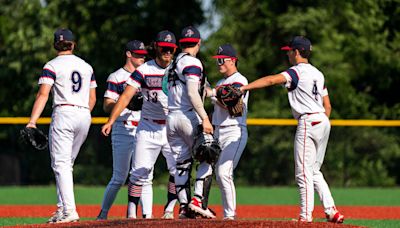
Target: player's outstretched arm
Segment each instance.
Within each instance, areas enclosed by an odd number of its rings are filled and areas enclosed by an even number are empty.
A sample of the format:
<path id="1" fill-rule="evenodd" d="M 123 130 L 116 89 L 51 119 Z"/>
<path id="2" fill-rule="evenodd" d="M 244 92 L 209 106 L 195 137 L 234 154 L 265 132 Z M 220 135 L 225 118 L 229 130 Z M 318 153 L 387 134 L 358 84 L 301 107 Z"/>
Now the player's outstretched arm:
<path id="1" fill-rule="evenodd" d="M 286 79 L 284 75 L 282 74 L 275 74 L 277 75 L 273 75 L 265 76 L 252 82 L 247 85 L 240 87 L 240 89 L 243 93 L 245 90 L 249 90 L 267 87 L 278 84 L 282 84 L 286 82 Z"/>
<path id="2" fill-rule="evenodd" d="M 102 126 L 102 131 L 103 135 L 108 136 L 111 131 L 112 126 L 121 113 L 127 106 L 132 98 L 136 93 L 138 89 L 130 85 L 127 85 L 124 91 L 119 98 L 112 110 L 109 118 L 106 124 Z"/>
<path id="3" fill-rule="evenodd" d="M 31 115 L 29 122 L 25 127 L 36 128 L 36 123 L 40 116 L 47 102 L 51 88 L 52 86 L 48 84 L 41 84 L 41 85 L 37 94 L 36 97 L 32 110 Z"/>

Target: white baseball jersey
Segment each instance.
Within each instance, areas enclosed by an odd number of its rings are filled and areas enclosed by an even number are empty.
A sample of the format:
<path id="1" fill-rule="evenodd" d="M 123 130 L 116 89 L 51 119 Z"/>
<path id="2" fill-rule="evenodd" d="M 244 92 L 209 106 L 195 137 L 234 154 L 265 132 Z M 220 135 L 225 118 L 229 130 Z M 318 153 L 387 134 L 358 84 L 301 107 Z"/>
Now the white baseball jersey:
<path id="1" fill-rule="evenodd" d="M 325 112 L 323 105 L 323 101 L 322 97 L 328 95 L 327 90 L 324 85 L 325 81 L 324 76 L 319 70 L 310 64 L 302 63 L 296 65 L 281 73 L 285 76 L 286 80 L 285 86 L 288 90 L 288 96 L 294 118 L 298 119 L 302 115 L 309 113 L 314 113 Z"/>
<path id="2" fill-rule="evenodd" d="M 156 63 L 154 59 L 145 63 L 140 66 L 133 72 L 129 78 L 126 83 L 136 88 L 141 88 L 143 95 L 142 117 L 149 119 L 164 120 L 167 118 L 168 110 L 168 99 L 162 90 L 162 81 L 165 72 L 165 68 L 163 68 Z"/>
<path id="3" fill-rule="evenodd" d="M 247 111 L 249 95 L 249 91 L 248 93 L 247 91 L 243 97 L 243 104 L 244 106 L 243 111 L 243 115 L 240 117 L 232 117 L 230 116 L 228 111 L 220 106 L 218 105 L 214 105 L 214 110 L 212 118 L 212 124 L 216 126 L 220 126 L 241 125 L 245 126 L 247 125 L 246 121 L 247 117 Z M 247 78 L 242 75 L 241 73 L 237 72 L 226 78 L 224 78 L 219 81 L 218 80 L 217 86 L 226 85 L 233 85 L 239 87 L 249 84 Z"/>
<path id="4" fill-rule="evenodd" d="M 178 110 L 186 112 L 194 108 L 192 103 L 189 98 L 186 83 L 188 81 L 198 82 L 200 89 L 201 80 L 203 76 L 203 67 L 201 61 L 195 57 L 191 56 L 186 53 L 181 53 L 177 56 L 177 60 L 176 71 L 178 76 L 180 80 L 175 81 L 176 85 L 173 87 L 171 81 L 168 85 L 168 107 L 171 112 Z"/>
<path id="5" fill-rule="evenodd" d="M 104 97 L 112 99 L 116 101 L 118 100 L 120 96 L 123 92 L 126 86 L 126 82 L 129 77 L 130 77 L 131 73 L 122 68 L 121 68 L 116 71 L 109 75 L 109 76 L 106 83 L 106 90 L 104 96 Z M 133 111 L 126 108 L 125 108 L 120 115 L 117 120 L 118 121 L 139 121 L 140 117 L 140 111 Z"/>
<path id="6" fill-rule="evenodd" d="M 82 59 L 72 54 L 70 55 L 60 55 L 48 62 L 44 67 L 41 75 L 38 84 L 47 84 L 52 85 L 53 103 L 53 107 L 64 104 L 74 105 L 89 108 L 89 92 L 91 88 L 96 88 L 97 86 L 92 67 Z"/>

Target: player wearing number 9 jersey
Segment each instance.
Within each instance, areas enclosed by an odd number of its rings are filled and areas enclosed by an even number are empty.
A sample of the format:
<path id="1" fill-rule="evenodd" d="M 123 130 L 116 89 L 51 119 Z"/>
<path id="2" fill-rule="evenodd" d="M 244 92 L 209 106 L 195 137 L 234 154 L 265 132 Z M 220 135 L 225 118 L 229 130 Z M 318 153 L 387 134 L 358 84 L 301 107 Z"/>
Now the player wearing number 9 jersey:
<path id="1" fill-rule="evenodd" d="M 144 96 L 141 117 L 136 134 L 136 148 L 133 156 L 128 189 L 128 218 L 137 218 L 136 210 L 143 190 L 152 184 L 152 172 L 155 163 L 161 151 L 166 159 L 170 178 L 168 189 L 168 202 L 165 208 L 164 218 L 172 218 L 174 206 L 177 200 L 175 191 L 174 178 L 176 167 L 176 155 L 173 154 L 167 140 L 166 124 L 166 120 L 168 112 L 168 99 L 162 90 L 162 81 L 166 69 L 172 61 L 176 48 L 176 40 L 174 34 L 165 30 L 158 33 L 155 46 L 156 50 L 156 58 L 145 63 L 137 68 L 126 82 L 127 86 L 114 107 L 108 121 L 102 128 L 102 132 L 105 136 L 109 134 L 112 126 L 122 111 L 128 104 L 130 100 L 140 88 Z M 149 212 L 143 215 L 144 218 L 152 218 L 152 202 L 142 201 L 143 211 Z"/>
<path id="2" fill-rule="evenodd" d="M 323 163 L 329 137 L 331 127 L 329 119 L 331 108 L 328 92 L 325 86 L 325 80 L 324 76 L 317 68 L 310 64 L 308 59 L 311 53 L 312 48 L 310 40 L 301 36 L 294 37 L 289 46 L 286 46 L 280 49 L 287 51 L 288 60 L 293 66 L 287 70 L 277 75 L 266 76 L 240 88 L 242 91 L 270 86 L 277 84 L 282 84 L 287 88 L 289 101 L 293 115 L 298 121 L 297 129 L 294 142 L 295 175 L 300 194 L 300 211 L 299 222 L 312 222 L 313 218 L 312 214 L 314 209 L 314 189 L 318 193 L 328 221 L 335 223 L 343 223 L 344 217 L 336 208 L 333 197 L 320 169 Z"/>
<path id="3" fill-rule="evenodd" d="M 96 101 L 96 94 L 95 89 L 97 86 L 94 76 L 92 67 L 82 59 L 74 55 L 73 52 L 75 46 L 74 37 L 71 31 L 67 29 L 58 29 L 54 34 L 54 47 L 57 51 L 57 57 L 47 63 L 44 67 L 41 75 L 39 81 L 40 88 L 33 107 L 31 117 L 27 127 L 36 127 L 36 122 L 43 110 L 48 99 L 50 91 L 53 93 L 53 108 L 52 119 L 49 131 L 49 147 L 51 159 L 51 166 L 55 174 L 57 193 L 57 209 L 53 216 L 47 221 L 50 223 L 58 223 L 73 222 L 79 220 L 79 218 L 76 208 L 73 189 L 73 165 L 81 146 L 86 139 L 91 122 L 91 113 Z"/>

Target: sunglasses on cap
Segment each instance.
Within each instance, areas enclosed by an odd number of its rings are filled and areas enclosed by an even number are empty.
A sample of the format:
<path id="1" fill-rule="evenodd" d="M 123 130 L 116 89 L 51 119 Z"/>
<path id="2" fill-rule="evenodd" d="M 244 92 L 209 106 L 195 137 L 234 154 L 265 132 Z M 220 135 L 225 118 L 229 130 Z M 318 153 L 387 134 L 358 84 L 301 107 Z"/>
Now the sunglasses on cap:
<path id="1" fill-rule="evenodd" d="M 226 60 L 227 61 L 229 60 L 232 61 L 232 58 L 217 58 L 216 61 L 217 61 L 217 65 L 220 66 L 224 64 Z"/>
<path id="2" fill-rule="evenodd" d="M 145 60 L 146 56 L 146 55 L 141 54 L 137 54 L 133 52 L 131 52 L 132 57 L 137 58 L 144 58 Z"/>
<path id="3" fill-rule="evenodd" d="M 158 47 L 159 51 L 162 53 L 168 53 L 166 52 L 174 53 L 176 50 L 176 48 L 172 47 Z"/>

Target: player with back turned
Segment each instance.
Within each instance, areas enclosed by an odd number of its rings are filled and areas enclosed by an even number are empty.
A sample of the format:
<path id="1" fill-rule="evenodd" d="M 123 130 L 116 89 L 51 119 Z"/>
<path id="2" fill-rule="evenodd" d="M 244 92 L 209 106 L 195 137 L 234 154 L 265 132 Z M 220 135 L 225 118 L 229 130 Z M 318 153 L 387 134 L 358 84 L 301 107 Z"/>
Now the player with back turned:
<path id="1" fill-rule="evenodd" d="M 172 151 L 177 154 L 177 164 L 175 178 L 176 189 L 180 205 L 180 218 L 193 218 L 193 214 L 190 210 L 194 211 L 204 217 L 215 218 L 215 214 L 210 209 L 206 207 L 206 202 L 205 191 L 209 191 L 210 186 L 206 183 L 211 183 L 212 175 L 212 169 L 211 165 L 204 161 L 200 163 L 198 167 L 194 189 L 194 196 L 191 200 L 190 174 L 193 161 L 191 151 L 194 143 L 194 139 L 197 134 L 200 124 L 203 132 L 209 134 L 214 131 L 204 107 L 202 97 L 203 89 L 205 82 L 205 76 L 203 73 L 203 66 L 200 60 L 196 56 L 200 49 L 201 42 L 199 30 L 191 26 L 183 28 L 181 38 L 179 41 L 182 51 L 177 57 L 174 63 L 176 67 L 173 72 L 168 74 L 168 103 L 169 111 L 167 124 L 168 138 Z"/>
<path id="2" fill-rule="evenodd" d="M 113 126 L 111 139 L 112 141 L 113 168 L 113 174 L 111 179 L 107 186 L 105 191 L 101 210 L 97 218 L 99 220 L 107 219 L 107 216 L 110 209 L 121 186 L 125 184 L 130 168 L 132 155 L 134 154 L 135 148 L 135 137 L 136 131 L 140 117 L 140 109 L 133 107 L 131 111 L 129 108 L 124 109 Z M 124 55 L 125 57 L 125 65 L 109 75 L 106 84 L 107 89 L 104 95 L 103 110 L 109 114 L 116 103 L 119 97 L 123 92 L 126 86 L 126 81 L 134 70 L 144 63 L 147 52 L 143 42 L 136 40 L 132 40 L 126 44 Z M 146 200 L 148 197 L 152 198 L 152 194 L 148 194 L 150 195 L 142 197 L 142 200 Z"/>
<path id="3" fill-rule="evenodd" d="M 81 146 L 84 142 L 87 136 L 91 122 L 91 112 L 96 102 L 96 93 L 95 89 L 97 86 L 92 67 L 82 59 L 73 54 L 76 45 L 72 32 L 67 29 L 57 29 L 54 35 L 54 47 L 57 52 L 57 57 L 46 63 L 39 79 L 39 83 L 40 87 L 34 104 L 29 122 L 25 127 L 32 128 L 36 128 L 36 123 L 42 112 L 45 106 L 51 90 L 53 97 L 53 110 L 49 132 L 49 146 L 51 161 L 51 166 L 55 174 L 57 194 L 57 210 L 48 221 L 50 223 L 65 223 L 79 221 L 79 216 L 76 209 L 73 187 L 73 165 Z"/>
<path id="4" fill-rule="evenodd" d="M 142 190 L 150 186 L 150 190 L 152 190 L 152 175 L 155 163 L 161 151 L 166 159 L 168 168 L 170 175 L 172 181 L 175 174 L 176 162 L 175 154 L 173 154 L 167 140 L 166 124 L 166 120 L 168 112 L 167 96 L 162 92 L 162 82 L 166 69 L 172 61 L 176 48 L 176 40 L 174 34 L 169 31 L 165 30 L 158 33 L 155 44 L 156 54 L 156 58 L 145 63 L 135 70 L 127 81 L 127 86 L 115 105 L 107 122 L 102 128 L 102 133 L 107 136 L 110 132 L 113 125 L 120 114 L 127 106 L 132 97 L 141 89 L 143 94 L 143 103 L 141 117 L 136 134 L 136 146 L 135 153 L 132 159 L 131 175 L 129 179 L 128 196 L 129 201 L 128 208 L 128 218 L 137 218 L 136 212 L 140 198 L 142 194 Z M 173 209 L 176 202 L 175 188 L 174 183 L 170 181 L 168 189 L 168 201 L 165 210 L 164 218 L 173 218 Z M 144 218 L 152 218 L 152 201 L 146 203 L 142 201 L 143 204 Z"/>
<path id="5" fill-rule="evenodd" d="M 282 84 L 287 88 L 289 101 L 294 118 L 298 120 L 297 129 L 294 142 L 295 175 L 300 194 L 300 211 L 299 222 L 312 222 L 313 218 L 312 215 L 314 208 L 314 188 L 318 193 L 328 221 L 335 223 L 343 223 L 344 217 L 336 208 L 328 185 L 324 178 L 320 169 L 323 163 L 330 132 L 331 127 L 329 119 L 331 108 L 330 102 L 324 76 L 318 69 L 309 63 L 309 58 L 312 48 L 311 43 L 307 38 L 300 36 L 295 36 L 289 45 L 281 49 L 287 51 L 288 60 L 293 66 L 287 70 L 279 74 L 266 76 L 240 88 L 242 91 L 266 87 L 278 84 Z"/>

